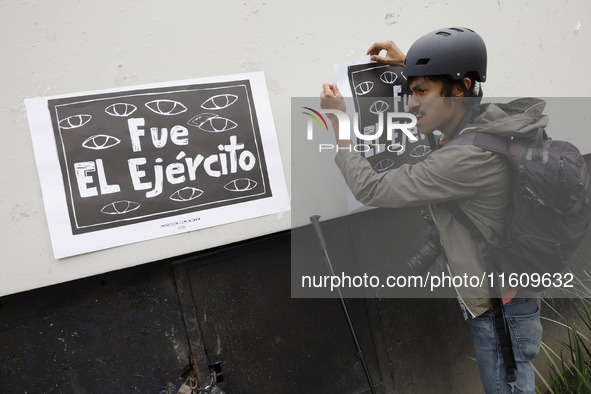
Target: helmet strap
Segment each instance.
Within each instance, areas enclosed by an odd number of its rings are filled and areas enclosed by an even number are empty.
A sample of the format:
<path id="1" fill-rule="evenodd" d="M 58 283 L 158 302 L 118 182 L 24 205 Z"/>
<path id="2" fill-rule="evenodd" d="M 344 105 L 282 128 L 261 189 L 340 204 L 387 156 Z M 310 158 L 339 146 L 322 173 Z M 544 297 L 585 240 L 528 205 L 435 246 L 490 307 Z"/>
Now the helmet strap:
<path id="1" fill-rule="evenodd" d="M 471 95 L 468 90 L 463 80 L 460 80 L 459 83 L 461 87 L 464 94 L 464 97 L 471 97 Z"/>
<path id="2" fill-rule="evenodd" d="M 476 96 L 477 100 L 476 99 L 474 104 L 471 108 L 472 115 L 472 120 L 478 116 L 480 112 L 480 108 L 479 106 L 481 99 L 483 96 L 482 86 L 478 86 L 478 92 Z M 473 97 L 468 90 L 463 80 L 460 80 L 459 83 L 463 91 L 464 95 L 464 97 Z"/>
<path id="3" fill-rule="evenodd" d="M 465 97 L 472 97 L 472 96 L 468 90 L 462 79 L 461 81 L 460 79 L 459 84 L 461 87 Z M 478 86 L 478 92 L 476 96 L 477 97 L 482 98 L 483 95 L 482 88 L 481 86 Z"/>

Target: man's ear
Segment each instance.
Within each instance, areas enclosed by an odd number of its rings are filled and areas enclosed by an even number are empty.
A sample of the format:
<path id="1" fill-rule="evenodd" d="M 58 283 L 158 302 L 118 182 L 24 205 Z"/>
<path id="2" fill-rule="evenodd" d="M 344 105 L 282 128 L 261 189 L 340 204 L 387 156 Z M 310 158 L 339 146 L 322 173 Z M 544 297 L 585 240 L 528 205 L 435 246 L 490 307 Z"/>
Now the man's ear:
<path id="1" fill-rule="evenodd" d="M 463 83 L 465 86 L 467 91 L 470 91 L 471 85 L 472 83 L 469 77 L 464 77 L 461 82 L 460 81 L 457 85 L 456 83 L 453 88 L 452 93 L 454 97 L 460 97 L 464 96 L 464 92 L 462 88 L 459 84 L 459 83 Z"/>

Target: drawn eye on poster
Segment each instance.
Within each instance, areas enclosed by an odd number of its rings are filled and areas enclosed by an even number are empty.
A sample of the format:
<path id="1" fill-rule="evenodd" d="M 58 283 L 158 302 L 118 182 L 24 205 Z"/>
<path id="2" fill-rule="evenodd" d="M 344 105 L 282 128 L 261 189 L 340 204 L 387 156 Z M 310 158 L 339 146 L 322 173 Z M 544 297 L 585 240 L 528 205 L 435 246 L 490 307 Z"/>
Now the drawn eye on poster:
<path id="1" fill-rule="evenodd" d="M 347 97 L 352 97 L 355 106 L 354 110 L 357 115 L 357 127 L 361 134 L 368 135 L 377 134 L 380 128 L 384 129 L 386 122 L 386 113 L 408 112 L 408 104 L 410 97 L 407 86 L 406 80 L 402 73 L 402 67 L 386 65 L 374 62 L 364 62 L 352 64 L 343 64 L 335 66 L 339 90 Z M 399 167 L 403 164 L 414 164 L 424 159 L 431 151 L 427 139 L 414 128 L 413 134 L 419 139 L 415 142 L 410 141 L 404 132 L 395 129 L 392 141 L 388 140 L 386 132 L 382 132 L 379 139 L 368 144 L 366 149 L 361 150 L 361 154 L 369 161 L 378 173 Z"/>
<path id="2" fill-rule="evenodd" d="M 286 207 L 287 195 L 274 127 L 262 72 L 235 76 L 175 82 L 133 88 L 27 100 L 27 109 L 50 228 L 56 258 L 96 249 L 80 251 L 63 246 L 66 239 L 102 240 L 97 244 L 112 246 L 187 231 L 279 212 Z M 47 198 L 59 193 L 63 199 Z"/>

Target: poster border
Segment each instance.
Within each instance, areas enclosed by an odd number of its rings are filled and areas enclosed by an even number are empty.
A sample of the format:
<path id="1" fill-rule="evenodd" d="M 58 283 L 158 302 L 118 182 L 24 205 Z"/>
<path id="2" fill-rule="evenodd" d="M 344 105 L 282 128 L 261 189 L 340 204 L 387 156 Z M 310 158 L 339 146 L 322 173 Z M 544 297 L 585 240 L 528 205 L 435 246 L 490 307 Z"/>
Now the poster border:
<path id="1" fill-rule="evenodd" d="M 155 83 L 25 99 L 25 103 L 37 169 L 41 186 L 44 204 L 54 257 L 58 259 L 148 240 L 279 213 L 290 210 L 287 190 L 276 130 L 272 115 L 264 73 L 260 71 L 247 73 Z M 57 147 L 58 142 L 55 138 L 48 105 L 48 100 L 73 98 L 86 95 L 122 93 L 140 90 L 201 84 L 234 82 L 247 79 L 251 85 L 254 108 L 259 127 L 271 193 L 270 197 L 192 212 L 168 216 L 143 222 L 81 234 L 73 235 L 69 220 L 66 193 L 59 161 Z"/>

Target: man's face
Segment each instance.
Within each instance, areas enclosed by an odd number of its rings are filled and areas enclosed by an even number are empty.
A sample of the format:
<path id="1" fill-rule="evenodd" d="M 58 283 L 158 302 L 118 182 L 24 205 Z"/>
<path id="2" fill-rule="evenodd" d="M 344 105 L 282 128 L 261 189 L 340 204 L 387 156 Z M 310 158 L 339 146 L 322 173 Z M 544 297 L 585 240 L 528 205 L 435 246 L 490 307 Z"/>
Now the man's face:
<path id="1" fill-rule="evenodd" d="M 412 93 L 411 99 L 409 103 L 409 112 L 413 114 L 417 117 L 417 128 L 420 133 L 425 134 L 429 134 L 436 130 L 444 132 L 448 131 L 451 127 L 455 127 L 456 113 L 457 107 L 453 101 L 455 99 L 448 97 L 442 98 L 443 82 L 430 80 L 424 77 L 415 77 L 409 86 Z"/>

